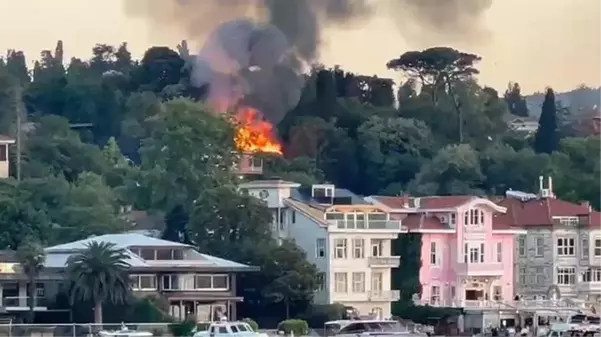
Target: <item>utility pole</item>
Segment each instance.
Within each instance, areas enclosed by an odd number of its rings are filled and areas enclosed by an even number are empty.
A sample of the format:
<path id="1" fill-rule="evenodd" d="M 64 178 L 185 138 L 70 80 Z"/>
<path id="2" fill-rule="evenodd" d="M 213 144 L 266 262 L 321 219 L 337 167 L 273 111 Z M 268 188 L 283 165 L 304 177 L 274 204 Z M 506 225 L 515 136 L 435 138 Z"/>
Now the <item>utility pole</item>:
<path id="1" fill-rule="evenodd" d="M 21 120 L 23 111 L 22 104 L 22 89 L 20 85 L 15 86 L 15 99 L 16 121 L 17 126 L 16 135 L 16 144 L 17 150 L 16 159 L 17 181 L 20 182 L 21 180 L 21 154 L 22 150 L 21 137 L 22 122 Z"/>

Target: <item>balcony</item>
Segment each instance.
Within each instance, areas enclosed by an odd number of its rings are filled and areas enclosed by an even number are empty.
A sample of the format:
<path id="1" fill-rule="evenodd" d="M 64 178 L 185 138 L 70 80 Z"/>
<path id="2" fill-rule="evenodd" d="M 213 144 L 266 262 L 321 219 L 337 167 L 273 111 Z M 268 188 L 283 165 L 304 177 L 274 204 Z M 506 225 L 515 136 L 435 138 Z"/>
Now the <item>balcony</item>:
<path id="1" fill-rule="evenodd" d="M 518 301 L 512 300 L 501 300 L 497 301 L 491 300 L 457 300 L 419 300 L 414 303 L 417 305 L 427 305 L 435 307 L 440 307 L 463 308 L 469 310 L 500 310 L 523 311 L 535 311 L 540 312 L 545 311 L 558 311 L 562 310 L 571 311 L 577 311 L 583 309 L 580 305 L 564 301 L 550 300 L 522 300 Z"/>
<path id="2" fill-rule="evenodd" d="M 502 276 L 504 273 L 504 267 L 503 263 L 456 263 L 455 269 L 457 274 L 463 276 Z"/>
<path id="3" fill-rule="evenodd" d="M 388 257 L 380 256 L 372 256 L 368 258 L 368 266 L 371 267 L 384 267 L 395 268 L 400 266 L 401 261 L 401 257 L 399 256 L 386 256 Z"/>
<path id="4" fill-rule="evenodd" d="M 597 295 L 601 294 L 601 282 L 583 282 L 578 284 L 578 290 L 584 292 L 591 293 L 589 294 Z"/>
<path id="5" fill-rule="evenodd" d="M 8 311 L 15 311 L 28 310 L 30 305 L 31 301 L 30 297 L 2 297 L 2 303 L 1 307 L 3 307 Z M 35 305 L 34 304 L 35 310 L 46 310 L 49 302 L 46 298 L 42 297 L 34 297 Z"/>
<path id="6" fill-rule="evenodd" d="M 389 290 L 385 291 L 369 291 L 368 293 L 368 297 L 370 301 L 398 301 L 400 298 L 400 290 Z"/>
<path id="7" fill-rule="evenodd" d="M 392 230 L 401 231 L 401 222 L 399 221 L 377 220 L 357 221 L 331 220 L 327 220 L 333 227 L 337 229 L 356 230 Z"/>

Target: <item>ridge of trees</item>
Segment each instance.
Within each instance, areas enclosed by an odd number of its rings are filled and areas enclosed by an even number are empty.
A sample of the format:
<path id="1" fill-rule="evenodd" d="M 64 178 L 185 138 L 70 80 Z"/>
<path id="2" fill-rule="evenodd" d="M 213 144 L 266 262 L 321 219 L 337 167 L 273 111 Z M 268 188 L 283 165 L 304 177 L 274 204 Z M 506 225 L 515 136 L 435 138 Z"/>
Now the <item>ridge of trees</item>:
<path id="1" fill-rule="evenodd" d="M 0 62 L 0 133 L 16 136 L 17 104 L 23 101 L 23 125 L 22 180 L 8 179 L 0 180 L 0 249 L 19 249 L 27 238 L 36 238 L 41 244 L 50 245 L 133 228 L 124 215 L 130 209 L 165 215 L 165 238 L 193 243 L 206 253 L 261 267 L 264 272 L 244 275 L 240 292 L 246 298 L 240 313 L 296 314 L 305 310 L 317 285 L 317 269 L 305 261 L 305 253 L 292 242 L 280 244 L 270 237 L 272 215 L 262 202 L 237 190 L 238 178 L 230 171 L 237 158 L 233 142 L 234 128 L 228 116 L 211 111 L 201 102 L 202 90 L 190 86 L 189 52 L 182 43 L 178 52 L 165 47 L 150 47 L 140 61 L 133 60 L 125 43 L 117 47 L 97 44 L 88 60 L 73 58 L 66 64 L 61 41 L 53 51 L 43 51 L 31 70 L 21 51 L 9 51 Z M 476 81 L 478 56 L 442 46 L 420 51 L 410 51 L 387 63 L 389 68 L 403 72 L 407 80 L 395 86 L 391 80 L 348 72 L 340 68 L 316 68 L 308 74 L 299 104 L 278 123 L 277 128 L 286 156 L 266 158 L 266 177 L 276 176 L 306 184 L 328 181 L 362 195 L 443 195 L 456 194 L 501 195 L 508 189 L 536 192 L 538 175 L 553 175 L 556 196 L 574 202 L 588 201 L 597 210 L 600 206 L 600 149 L 598 137 L 569 137 L 557 113 L 557 101 L 543 113 L 536 138 L 509 129 L 508 120 L 530 114 L 516 82 L 503 94 Z M 419 260 L 419 240 L 410 239 L 398 254 Z M 405 303 L 418 288 L 414 274 L 400 284 Z M 16 152 L 11 150 L 13 173 Z"/>

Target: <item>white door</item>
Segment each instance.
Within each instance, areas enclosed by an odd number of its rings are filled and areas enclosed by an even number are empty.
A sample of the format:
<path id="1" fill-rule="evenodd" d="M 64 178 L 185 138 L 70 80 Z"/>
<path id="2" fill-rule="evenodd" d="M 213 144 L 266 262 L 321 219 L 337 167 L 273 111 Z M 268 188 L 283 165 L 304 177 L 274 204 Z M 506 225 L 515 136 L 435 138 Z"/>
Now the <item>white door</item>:
<path id="1" fill-rule="evenodd" d="M 383 273 L 381 272 L 372 272 L 371 289 L 373 294 L 381 294 L 383 289 Z"/>

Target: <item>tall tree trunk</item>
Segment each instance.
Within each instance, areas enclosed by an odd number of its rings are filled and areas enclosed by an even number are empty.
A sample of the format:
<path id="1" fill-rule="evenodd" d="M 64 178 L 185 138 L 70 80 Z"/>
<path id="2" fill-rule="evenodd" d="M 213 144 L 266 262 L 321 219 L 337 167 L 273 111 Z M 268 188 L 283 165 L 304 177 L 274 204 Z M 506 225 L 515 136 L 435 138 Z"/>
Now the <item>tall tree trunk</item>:
<path id="1" fill-rule="evenodd" d="M 97 301 L 94 306 L 94 323 L 97 324 L 102 324 L 102 303 L 101 301 Z M 100 331 L 101 329 L 102 331 L 101 327 L 98 327 Z"/>
<path id="2" fill-rule="evenodd" d="M 285 309 L 286 319 L 289 319 L 290 317 L 290 304 L 288 299 L 286 297 L 284 300 L 285 305 Z"/>
<path id="3" fill-rule="evenodd" d="M 33 323 L 35 315 L 36 295 L 36 291 L 35 276 L 29 275 L 28 293 L 28 297 L 29 311 L 27 319 L 28 323 Z"/>

